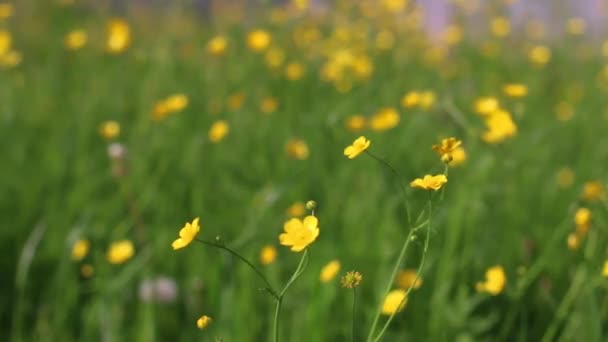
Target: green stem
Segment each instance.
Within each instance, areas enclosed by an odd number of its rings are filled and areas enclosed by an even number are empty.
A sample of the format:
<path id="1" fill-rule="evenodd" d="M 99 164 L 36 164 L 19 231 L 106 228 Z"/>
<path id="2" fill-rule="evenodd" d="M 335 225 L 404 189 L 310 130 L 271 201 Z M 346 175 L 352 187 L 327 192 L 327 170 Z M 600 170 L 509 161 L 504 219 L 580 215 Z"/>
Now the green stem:
<path id="1" fill-rule="evenodd" d="M 352 317 L 351 336 L 351 342 L 354 342 L 355 340 L 355 332 L 356 314 L 357 298 L 356 287 L 354 287 L 352 288 L 353 292 L 353 298 Z"/>
<path id="2" fill-rule="evenodd" d="M 396 179 L 399 186 L 403 195 L 407 219 L 410 226 L 412 225 L 409 206 L 409 202 L 407 197 L 407 193 L 401 177 L 397 170 L 391 166 L 388 162 L 377 156 L 365 149 L 365 153 L 386 167 L 390 170 Z"/>
<path id="3" fill-rule="evenodd" d="M 279 341 L 280 313 L 283 298 L 286 292 L 289 288 L 299 277 L 303 272 L 307 265 L 308 261 L 308 248 L 304 252 L 296 270 L 290 279 L 285 286 L 281 291 L 276 298 L 276 302 L 274 320 L 273 325 L 274 329 L 274 341 L 277 342 Z"/>
<path id="4" fill-rule="evenodd" d="M 264 282 L 267 286 L 266 290 L 276 299 L 280 298 L 279 297 L 273 286 L 269 282 L 265 276 L 249 261 L 243 257 L 235 251 L 222 244 L 220 244 L 213 242 L 206 241 L 198 239 L 195 239 L 197 242 L 213 247 L 221 249 L 226 251 L 240 260 L 250 267 Z"/>
<path id="5" fill-rule="evenodd" d="M 429 198 L 428 207 L 429 213 L 428 224 L 426 228 L 427 232 L 425 239 L 425 242 L 422 257 L 416 272 L 416 277 L 412 283 L 406 291 L 404 298 L 401 303 L 396 307 L 399 308 L 404 304 L 407 299 L 409 294 L 413 289 L 420 276 L 420 274 L 425 263 L 430 237 L 431 224 L 432 212 L 432 200 L 429 192 Z M 385 323 L 381 330 L 377 336 L 374 340 L 375 342 L 380 341 L 381 338 L 386 331 L 391 322 L 397 313 L 398 310 L 395 310 L 389 317 Z M 391 285 L 394 278 L 394 276 L 391 280 Z"/>

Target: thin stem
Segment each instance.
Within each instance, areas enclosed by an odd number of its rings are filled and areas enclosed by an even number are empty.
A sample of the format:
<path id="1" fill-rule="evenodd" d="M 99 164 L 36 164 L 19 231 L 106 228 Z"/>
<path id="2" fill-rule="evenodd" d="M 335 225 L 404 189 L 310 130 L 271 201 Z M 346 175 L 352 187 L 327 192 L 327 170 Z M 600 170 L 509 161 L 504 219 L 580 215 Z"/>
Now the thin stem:
<path id="1" fill-rule="evenodd" d="M 276 299 L 280 298 L 279 297 L 273 286 L 269 282 L 265 276 L 249 261 L 243 257 L 235 251 L 224 245 L 213 242 L 206 241 L 198 239 L 194 239 L 198 242 L 206 245 L 224 250 L 228 252 L 243 262 L 247 265 L 263 280 L 267 287 L 266 290 Z"/>
<path id="2" fill-rule="evenodd" d="M 365 153 L 386 167 L 392 172 L 398 183 L 404 198 L 405 207 L 408 223 L 410 226 L 412 225 L 409 206 L 409 202 L 407 198 L 407 194 L 406 189 L 403 183 L 400 175 L 395 168 L 394 168 L 387 162 L 381 158 L 375 155 L 367 150 L 365 150 Z"/>
<path id="3" fill-rule="evenodd" d="M 283 298 L 285 294 L 288 289 L 293 283 L 302 274 L 308 263 L 308 248 L 304 252 L 296 270 L 290 279 L 285 286 L 281 291 L 276 298 L 276 303 L 274 319 L 273 325 L 274 327 L 274 341 L 277 342 L 279 341 L 280 312 Z"/>
<path id="4" fill-rule="evenodd" d="M 276 303 L 275 310 L 273 326 L 275 327 L 273 329 L 274 333 L 274 341 L 277 342 L 279 341 L 279 320 L 281 307 L 282 301 L 282 297 L 280 297 L 276 299 Z"/>
<path id="5" fill-rule="evenodd" d="M 351 336 L 351 342 L 355 342 L 355 336 L 356 316 L 357 296 L 356 287 L 352 287 L 353 293 L 353 298 L 352 317 Z"/>
<path id="6" fill-rule="evenodd" d="M 404 298 L 401 302 L 397 307 L 398 308 L 404 304 L 407 299 L 409 294 L 413 289 L 420 276 L 423 266 L 424 266 L 429 244 L 431 227 L 432 209 L 432 202 L 431 195 L 429 192 L 429 201 L 428 203 L 429 217 L 427 221 L 428 224 L 426 229 L 427 231 L 424 247 L 420 263 L 417 269 L 416 274 L 414 280 L 406 291 Z M 395 316 L 398 310 L 395 310 L 389 317 L 374 341 L 379 341 Z"/>

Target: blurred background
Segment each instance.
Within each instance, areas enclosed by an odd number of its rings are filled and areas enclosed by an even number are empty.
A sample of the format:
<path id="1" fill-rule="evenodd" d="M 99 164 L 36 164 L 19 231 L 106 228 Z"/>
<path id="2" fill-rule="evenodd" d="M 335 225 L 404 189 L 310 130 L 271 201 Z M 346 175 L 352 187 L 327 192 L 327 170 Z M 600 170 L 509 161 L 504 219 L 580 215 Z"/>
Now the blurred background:
<path id="1" fill-rule="evenodd" d="M 276 286 L 282 288 L 296 268 L 301 255 L 278 243 L 285 221 L 310 214 L 303 203 L 314 199 L 321 234 L 310 248 L 310 264 L 285 297 L 281 318 L 281 341 L 339 341 L 351 339 L 352 290 L 340 287 L 340 277 L 352 269 L 361 273 L 354 340 L 365 340 L 388 283 L 396 292 L 414 288 L 384 335 L 385 341 L 606 341 L 608 297 L 606 166 L 608 161 L 608 1 L 602 0 L 397 0 L 185 1 L 0 0 L 0 185 L 0 340 L 13 341 L 178 341 L 271 341 L 274 304 L 256 274 L 229 253 L 196 243 L 176 252 L 170 246 L 186 223 L 200 216 L 200 240 L 223 242 L 253 263 Z M 394 281 L 390 275 L 409 230 L 400 185 L 404 184 L 413 216 L 427 217 L 428 193 L 407 186 L 415 178 L 444 172 L 445 165 L 432 147 L 450 136 L 463 142 L 450 158 L 447 186 L 434 196 L 429 248 L 418 281 L 414 280 L 424 252 L 425 229 L 416 234 Z M 342 152 L 360 135 L 371 139 L 370 151 L 392 165 L 399 175 L 365 154 L 349 161 Z M 203 314 L 213 318 L 202 330 L 196 323 Z"/>

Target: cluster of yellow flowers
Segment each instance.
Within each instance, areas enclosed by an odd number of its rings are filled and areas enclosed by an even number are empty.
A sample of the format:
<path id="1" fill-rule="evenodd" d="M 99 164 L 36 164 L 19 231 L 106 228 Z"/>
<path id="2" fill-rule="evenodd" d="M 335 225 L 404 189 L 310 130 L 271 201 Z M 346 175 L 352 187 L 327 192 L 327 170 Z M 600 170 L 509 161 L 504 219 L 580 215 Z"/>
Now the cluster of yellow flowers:
<path id="1" fill-rule="evenodd" d="M 111 264 L 122 264 L 132 258 L 135 253 L 135 247 L 131 241 L 126 239 L 112 242 L 109 246 L 106 252 L 106 260 Z M 85 239 L 78 239 L 72 244 L 71 253 L 71 260 L 78 262 L 82 262 L 89 255 L 91 244 L 89 240 Z M 81 274 L 86 278 L 93 276 L 94 269 L 92 265 L 88 263 L 84 263 L 81 267 Z"/>
<path id="2" fill-rule="evenodd" d="M 587 207 L 579 207 L 574 214 L 574 218 L 573 219 L 575 228 L 573 232 L 568 235 L 567 240 L 567 245 L 570 250 L 577 250 L 586 236 L 590 228 L 592 219 L 592 211 Z M 588 204 L 590 204 L 603 198 L 605 192 L 603 183 L 599 181 L 589 181 L 584 184 L 581 195 L 581 199 Z"/>
<path id="3" fill-rule="evenodd" d="M 162 100 L 158 101 L 155 105 L 153 109 L 152 116 L 154 120 L 159 121 L 164 119 L 168 116 L 175 113 L 179 112 L 185 109 L 188 105 L 188 97 L 183 94 L 174 94 Z"/>
<path id="4" fill-rule="evenodd" d="M 482 136 L 482 138 L 485 142 L 493 144 L 501 142 L 508 138 L 513 137 L 517 132 L 517 127 L 510 114 L 507 110 L 500 108 L 498 100 L 493 97 L 483 97 L 476 100 L 474 108 L 477 113 L 485 120 L 486 130 Z M 512 92 L 513 88 L 508 90 Z M 521 89 L 515 89 L 518 90 L 521 92 Z"/>

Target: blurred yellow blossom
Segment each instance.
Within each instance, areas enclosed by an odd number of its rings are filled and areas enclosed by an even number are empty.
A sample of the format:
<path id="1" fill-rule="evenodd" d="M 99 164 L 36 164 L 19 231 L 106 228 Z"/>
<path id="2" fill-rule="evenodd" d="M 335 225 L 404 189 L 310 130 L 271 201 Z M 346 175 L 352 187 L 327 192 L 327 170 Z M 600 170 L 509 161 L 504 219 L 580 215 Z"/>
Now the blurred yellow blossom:
<path id="1" fill-rule="evenodd" d="M 467 155 L 466 150 L 462 147 L 456 147 L 458 148 L 454 149 L 452 153 L 451 152 L 452 160 L 447 164 L 451 167 L 455 167 L 460 165 L 464 163 L 467 159 Z"/>
<path id="2" fill-rule="evenodd" d="M 558 185 L 562 188 L 566 188 L 571 186 L 574 182 L 574 173 L 571 168 L 567 167 L 562 167 L 564 168 L 559 169 L 557 173 L 556 174 L 556 181 Z"/>
<path id="3" fill-rule="evenodd" d="M 241 92 L 237 92 L 233 94 L 231 94 L 228 98 L 228 106 L 230 110 L 235 111 L 241 108 L 244 102 L 245 98 L 245 93 Z"/>
<path id="4" fill-rule="evenodd" d="M 451 162 L 453 158 L 452 154 L 463 142 L 453 137 L 448 137 L 450 138 L 442 139 L 440 144 L 432 146 L 432 149 L 437 152 L 440 156 L 441 160 L 445 163 Z"/>
<path id="5" fill-rule="evenodd" d="M 582 207 L 584 208 L 580 208 L 575 212 L 574 221 L 576 228 L 576 232 L 581 236 L 585 235 L 587 232 L 589 228 L 591 220 L 591 211 L 587 208 Z"/>
<path id="6" fill-rule="evenodd" d="M 608 278 L 608 259 L 606 262 L 605 260 L 602 271 L 602 275 L 603 277 Z"/>
<path id="7" fill-rule="evenodd" d="M 102 123 L 99 128 L 99 132 L 102 137 L 108 140 L 114 139 L 118 137 L 120 134 L 121 129 L 120 125 L 117 121 L 111 120 L 109 120 Z"/>
<path id="8" fill-rule="evenodd" d="M 404 10 L 408 2 L 407 0 L 381 0 L 382 5 L 385 10 L 392 13 L 396 13 L 400 12 Z"/>
<path id="9" fill-rule="evenodd" d="M 260 262 L 264 265 L 268 265 L 274 263 L 276 259 L 277 255 L 277 251 L 275 247 L 272 245 L 266 245 L 261 249 L 259 259 L 260 257 Z"/>
<path id="10" fill-rule="evenodd" d="M 347 146 L 344 150 L 344 155 L 348 157 L 349 159 L 353 159 L 358 156 L 358 155 L 370 147 L 371 141 L 367 139 L 363 136 L 361 136 L 355 140 L 351 145 Z"/>
<path id="11" fill-rule="evenodd" d="M 422 178 L 418 178 L 412 181 L 409 185 L 413 188 L 418 188 L 426 190 L 431 190 L 438 191 L 442 186 L 448 182 L 447 177 L 443 174 L 433 176 L 431 175 L 426 175 Z"/>
<path id="12" fill-rule="evenodd" d="M 604 184 L 599 181 L 589 181 L 584 184 L 581 196 L 583 200 L 591 202 L 596 201 L 600 199 L 604 196 L 605 191 Z"/>
<path id="13" fill-rule="evenodd" d="M 297 62 L 290 62 L 285 68 L 285 75 L 288 80 L 295 81 L 301 79 L 304 73 L 304 68 L 302 64 Z"/>
<path id="14" fill-rule="evenodd" d="M 279 237 L 280 244 L 286 246 L 291 246 L 291 250 L 295 252 L 300 252 L 306 248 L 309 245 L 315 241 L 319 234 L 318 219 L 314 216 L 309 215 L 302 220 L 296 218 L 292 218 L 285 222 L 284 227 L 284 233 L 280 234 Z"/>
<path id="15" fill-rule="evenodd" d="M 375 38 L 375 44 L 377 49 L 383 51 L 384 51 L 392 49 L 395 43 L 395 37 L 394 33 L 389 30 L 380 30 L 382 31 L 378 32 Z"/>
<path id="16" fill-rule="evenodd" d="M 487 129 L 482 136 L 482 139 L 486 142 L 492 144 L 501 142 L 506 139 L 513 136 L 517 133 L 517 127 L 515 123 L 512 119 L 510 113 L 504 110 L 498 110 L 493 114 L 486 118 L 485 122 Z"/>
<path id="17" fill-rule="evenodd" d="M 341 268 L 341 263 L 337 260 L 332 260 L 327 264 L 323 267 L 320 273 L 320 281 L 324 283 L 326 283 L 334 279 L 339 272 Z"/>
<path id="18" fill-rule="evenodd" d="M 367 121 L 365 117 L 361 115 L 355 115 L 348 117 L 345 122 L 345 124 L 346 128 L 352 132 L 358 132 L 364 129 L 366 126 Z"/>
<path id="19" fill-rule="evenodd" d="M 494 296 L 499 294 L 503 291 L 507 281 L 506 276 L 504 270 L 502 266 L 495 266 L 488 269 L 485 273 L 485 281 L 476 283 L 476 290 L 480 292 L 485 292 L 489 294 Z"/>
<path id="20" fill-rule="evenodd" d="M 551 50 L 546 46 L 542 45 L 538 45 L 531 48 L 528 55 L 529 58 L 532 63 L 538 66 L 543 66 L 548 63 L 551 59 Z"/>
<path id="21" fill-rule="evenodd" d="M 584 19 L 580 17 L 575 17 L 567 20 L 566 25 L 566 32 L 567 32 L 572 35 L 582 35 L 585 33 L 587 25 Z"/>
<path id="22" fill-rule="evenodd" d="M 212 318 L 206 315 L 203 315 L 197 319 L 196 324 L 198 328 L 202 330 L 203 329 L 207 328 L 211 323 L 212 322 Z"/>
<path id="23" fill-rule="evenodd" d="M 575 233 L 570 233 L 567 238 L 567 245 L 569 250 L 575 251 L 579 249 L 580 245 L 580 237 Z"/>
<path id="24" fill-rule="evenodd" d="M 503 92 L 508 96 L 516 98 L 522 97 L 526 96 L 528 92 L 528 88 L 526 85 L 518 83 L 508 83 L 510 84 L 505 84 L 503 87 Z"/>
<path id="25" fill-rule="evenodd" d="M 72 50 L 78 50 L 85 46 L 87 42 L 87 32 L 81 29 L 71 30 L 65 37 L 64 40 L 64 44 L 67 49 Z"/>
<path id="26" fill-rule="evenodd" d="M 107 25 L 107 37 L 106 44 L 107 50 L 111 53 L 117 54 L 122 52 L 128 48 L 131 42 L 131 36 L 129 24 L 123 19 L 117 18 L 109 21 Z"/>
<path id="27" fill-rule="evenodd" d="M 432 91 L 424 91 L 420 93 L 419 101 L 419 105 L 421 109 L 426 110 L 430 109 L 434 104 L 436 100 L 436 96 L 434 92 Z"/>
<path id="28" fill-rule="evenodd" d="M 89 251 L 90 246 L 90 242 L 88 240 L 84 239 L 79 239 L 73 244 L 71 254 L 72 260 L 76 261 L 80 261 L 84 259 L 87 255 Z"/>
<path id="29" fill-rule="evenodd" d="M 270 68 L 275 69 L 279 68 L 284 62 L 285 60 L 285 52 L 281 49 L 277 47 L 272 47 L 267 51 L 265 55 L 265 59 L 266 63 Z"/>
<path id="30" fill-rule="evenodd" d="M 462 41 L 463 37 L 463 31 L 462 26 L 454 24 L 450 25 L 448 25 L 442 35 L 442 38 L 445 43 L 451 46 L 456 45 Z"/>
<path id="31" fill-rule="evenodd" d="M 509 35 L 511 31 L 511 24 L 509 20 L 505 17 L 500 16 L 492 19 L 490 25 L 491 31 L 494 36 L 501 37 L 505 37 Z"/>
<path id="32" fill-rule="evenodd" d="M 225 53 L 228 46 L 228 41 L 226 37 L 222 35 L 218 35 L 209 40 L 207 44 L 207 49 L 208 53 L 214 56 L 220 56 L 224 54 Z"/>
<path id="33" fill-rule="evenodd" d="M 494 97 L 480 97 L 475 101 L 474 106 L 474 110 L 479 114 L 483 116 L 490 115 L 499 110 L 499 104 L 498 100 Z"/>
<path id="34" fill-rule="evenodd" d="M 291 205 L 291 206 L 287 208 L 286 213 L 288 217 L 300 217 L 304 215 L 306 210 L 305 205 L 303 202 L 296 202 Z"/>
<path id="35" fill-rule="evenodd" d="M 407 303 L 406 291 L 402 289 L 396 289 L 389 292 L 385 298 L 382 306 L 381 313 L 384 315 L 390 315 L 395 314 L 400 311 L 404 309 Z"/>
<path id="36" fill-rule="evenodd" d="M 309 156 L 309 150 L 308 146 L 304 140 L 298 139 L 290 139 L 286 145 L 286 150 L 289 157 L 300 160 L 306 160 Z"/>
<path id="37" fill-rule="evenodd" d="M 266 97 L 261 101 L 260 106 L 260 110 L 262 113 L 269 114 L 273 113 L 277 110 L 278 106 L 278 101 L 276 98 L 272 97 Z"/>
<path id="38" fill-rule="evenodd" d="M 398 112 L 395 108 L 391 107 L 387 107 L 379 110 L 371 117 L 369 124 L 370 128 L 374 131 L 383 131 L 391 129 L 397 126 L 400 120 L 400 116 Z"/>
<path id="39" fill-rule="evenodd" d="M 131 241 L 127 240 L 119 240 L 121 241 L 114 242 L 110 245 L 107 251 L 106 257 L 109 263 L 114 264 L 121 264 L 127 261 L 134 255 L 135 251 L 134 245 Z"/>
<path id="40" fill-rule="evenodd" d="M 154 107 L 152 115 L 153 119 L 159 121 L 167 117 L 168 115 L 176 113 L 181 111 L 187 107 L 189 102 L 188 97 L 184 94 L 175 94 L 157 102 Z"/>
<path id="41" fill-rule="evenodd" d="M 417 272 L 413 269 L 408 269 L 406 270 L 401 270 L 398 274 L 396 278 L 396 283 L 398 287 L 402 289 L 407 290 L 411 287 L 411 288 L 416 289 L 420 288 L 423 282 L 421 277 L 417 277 Z"/>
<path id="42" fill-rule="evenodd" d="M 249 32 L 247 38 L 247 44 L 250 49 L 255 52 L 260 52 L 266 49 L 270 45 L 271 41 L 271 36 L 266 30 L 257 29 L 256 30 Z"/>
<path id="43" fill-rule="evenodd" d="M 12 17 L 14 14 L 14 5 L 11 3 L 1 3 L 0 6 L 0 20 L 6 19 Z"/>
<path id="44" fill-rule="evenodd" d="M 341 286 L 344 288 L 352 288 L 350 289 L 356 288 L 360 284 L 362 280 L 362 276 L 359 272 L 355 271 L 349 271 L 342 277 L 341 278 Z"/>
<path id="45" fill-rule="evenodd" d="M 213 143 L 217 143 L 224 139 L 226 137 L 229 132 L 229 124 L 224 120 L 218 120 L 212 124 L 209 130 L 208 135 L 209 140 Z"/>
<path id="46" fill-rule="evenodd" d="M 416 91 L 410 91 L 402 97 L 401 101 L 401 105 L 405 108 L 411 108 L 417 106 L 420 102 L 420 93 Z"/>
<path id="47" fill-rule="evenodd" d="M 171 247 L 175 250 L 181 249 L 189 245 L 196 237 L 200 230 L 199 219 L 198 217 L 191 222 L 193 223 L 186 222 L 179 232 L 179 237 L 175 240 L 174 240 Z"/>

